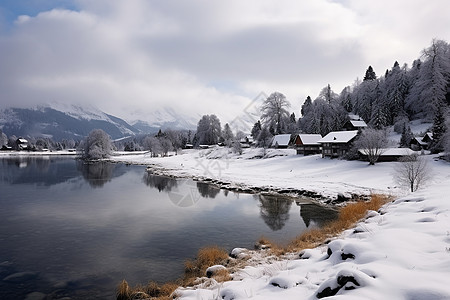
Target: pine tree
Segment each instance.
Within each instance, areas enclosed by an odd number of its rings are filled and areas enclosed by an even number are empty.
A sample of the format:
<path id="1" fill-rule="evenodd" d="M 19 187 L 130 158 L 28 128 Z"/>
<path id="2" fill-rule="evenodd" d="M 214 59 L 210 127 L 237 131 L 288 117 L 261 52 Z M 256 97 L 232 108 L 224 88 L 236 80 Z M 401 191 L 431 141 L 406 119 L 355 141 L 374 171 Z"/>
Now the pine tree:
<path id="1" fill-rule="evenodd" d="M 403 127 L 403 128 L 400 141 L 400 147 L 404 148 L 408 148 L 413 137 L 414 137 L 412 133 L 409 125 L 404 124 Z"/>
<path id="2" fill-rule="evenodd" d="M 443 105 L 442 105 L 436 110 L 432 128 L 433 140 L 430 146 L 430 149 L 432 153 L 438 153 L 444 150 L 444 137 L 446 133 L 447 130 L 446 125 L 446 114 L 447 108 Z"/>
<path id="3" fill-rule="evenodd" d="M 369 66 L 367 70 L 366 71 L 365 75 L 363 79 L 363 81 L 367 81 L 376 80 L 377 78 L 375 73 L 372 67 L 373 66 Z"/>

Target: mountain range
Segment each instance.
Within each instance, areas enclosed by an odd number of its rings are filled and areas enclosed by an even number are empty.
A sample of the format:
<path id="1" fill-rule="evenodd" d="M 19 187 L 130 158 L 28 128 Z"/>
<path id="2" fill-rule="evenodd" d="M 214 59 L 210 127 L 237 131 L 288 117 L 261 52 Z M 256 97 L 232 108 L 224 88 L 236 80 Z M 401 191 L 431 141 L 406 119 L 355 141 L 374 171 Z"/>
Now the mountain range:
<path id="1" fill-rule="evenodd" d="M 77 140 L 82 139 L 88 135 L 93 129 L 101 129 L 110 135 L 112 139 L 117 139 L 133 135 L 154 133 L 161 129 L 196 129 L 196 121 L 194 118 L 182 117 L 178 115 L 170 108 L 155 112 L 151 115 L 147 115 L 146 119 L 151 121 L 136 120 L 132 122 L 128 122 L 118 117 L 106 113 L 94 107 L 52 103 L 51 105 L 45 105 L 32 108 L 10 108 L 0 109 L 0 128 L 6 135 L 42 137 L 49 137 L 55 140 L 68 139 L 73 139 Z"/>

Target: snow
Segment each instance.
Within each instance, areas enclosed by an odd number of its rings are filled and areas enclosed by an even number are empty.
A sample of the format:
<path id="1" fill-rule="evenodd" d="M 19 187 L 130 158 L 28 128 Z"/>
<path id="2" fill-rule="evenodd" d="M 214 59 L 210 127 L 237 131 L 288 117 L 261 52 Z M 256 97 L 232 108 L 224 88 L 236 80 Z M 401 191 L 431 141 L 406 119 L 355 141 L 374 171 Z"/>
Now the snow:
<path id="1" fill-rule="evenodd" d="M 177 291 L 181 299 L 313 299 L 334 295 L 331 299 L 450 299 L 450 202 L 447 195 L 450 195 L 450 164 L 430 155 L 425 156 L 436 175 L 423 189 L 411 194 L 394 185 L 391 173 L 396 162 L 380 163 L 370 167 L 366 162 L 323 159 L 319 155 L 309 156 L 297 156 L 293 150 L 268 150 L 264 159 L 255 159 L 264 155 L 263 149 L 246 149 L 241 157 L 223 148 L 183 151 L 181 155 L 163 158 L 152 158 L 146 154 L 122 156 L 113 159 L 127 162 L 149 164 L 155 170 L 169 175 L 216 179 L 231 185 L 304 189 L 332 197 L 339 193 L 380 192 L 396 196 L 396 200 L 386 205 L 377 212 L 372 211 L 354 228 L 346 231 L 326 245 L 302 251 L 301 256 L 297 252 L 282 261 L 264 262 L 249 266 L 233 274 L 233 281 L 218 283 L 211 277 L 195 288 L 181 288 Z M 238 248 L 232 251 L 236 260 L 246 257 L 245 249 Z"/>
<path id="2" fill-rule="evenodd" d="M 350 123 L 356 128 L 360 128 L 367 127 L 367 124 L 362 120 L 350 120 Z"/>
<path id="3" fill-rule="evenodd" d="M 356 137 L 358 132 L 356 131 L 333 131 L 335 132 L 331 132 L 324 137 L 320 140 L 319 139 L 319 143 L 346 143 Z"/>
<path id="4" fill-rule="evenodd" d="M 299 136 L 304 146 L 305 145 L 319 145 L 318 141 L 323 138 L 322 137 L 320 134 L 299 134 Z"/>
<path id="5" fill-rule="evenodd" d="M 280 146 L 287 146 L 289 143 L 291 135 L 289 134 L 282 134 L 274 136 L 271 145 L 273 147 L 277 145 Z"/>

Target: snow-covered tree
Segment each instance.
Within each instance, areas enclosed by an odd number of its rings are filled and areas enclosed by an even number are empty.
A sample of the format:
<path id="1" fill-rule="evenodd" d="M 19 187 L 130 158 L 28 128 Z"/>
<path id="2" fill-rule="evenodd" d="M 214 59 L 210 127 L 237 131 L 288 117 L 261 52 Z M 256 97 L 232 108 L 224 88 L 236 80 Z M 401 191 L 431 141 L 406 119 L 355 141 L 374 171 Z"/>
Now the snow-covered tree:
<path id="1" fill-rule="evenodd" d="M 368 159 L 370 165 L 374 165 L 378 159 L 381 154 L 385 151 L 387 144 L 386 132 L 383 130 L 377 130 L 372 128 L 368 128 L 363 130 L 360 135 L 358 139 L 355 143 L 355 146 L 366 155 L 367 155 Z"/>
<path id="2" fill-rule="evenodd" d="M 262 147 L 264 150 L 264 156 L 265 154 L 265 149 L 266 149 L 270 146 L 270 142 L 273 136 L 272 136 L 267 127 L 263 127 L 261 130 L 257 140 L 257 146 Z"/>
<path id="3" fill-rule="evenodd" d="M 260 120 L 258 120 L 254 125 L 251 131 L 251 135 L 255 141 L 257 140 L 260 132 L 262 128 Z"/>
<path id="4" fill-rule="evenodd" d="M 304 102 L 301 108 L 301 115 L 304 116 L 307 114 L 309 110 L 312 106 L 312 100 L 310 96 L 307 96 L 307 97 Z"/>
<path id="5" fill-rule="evenodd" d="M 234 137 L 234 135 L 228 123 L 227 122 L 224 126 L 222 133 L 222 135 L 224 142 L 227 147 L 231 147 L 233 143 Z"/>
<path id="6" fill-rule="evenodd" d="M 363 81 L 367 81 L 376 80 L 377 78 L 375 73 L 372 67 L 373 66 L 369 66 L 367 70 L 366 71 L 365 75 L 363 79 Z"/>
<path id="7" fill-rule="evenodd" d="M 100 129 L 96 129 L 91 131 L 86 139 L 84 143 L 84 148 L 83 146 L 84 151 L 82 155 L 83 159 L 90 160 L 95 160 L 105 158 L 109 156 L 112 150 L 112 145 L 110 137 L 107 133 Z"/>
<path id="8" fill-rule="evenodd" d="M 8 141 L 7 135 L 0 129 L 0 148 L 4 146 L 5 145 L 7 145 Z"/>
<path id="9" fill-rule="evenodd" d="M 444 140 L 445 134 L 447 131 L 446 117 L 447 113 L 447 107 L 443 104 L 441 104 L 440 108 L 436 109 L 432 128 L 433 140 L 430 146 L 432 153 L 438 153 L 444 150 Z"/>
<path id="10" fill-rule="evenodd" d="M 221 127 L 220 120 L 213 114 L 211 115 L 204 115 L 198 123 L 197 130 L 197 145 L 210 145 L 217 144 L 221 135 Z"/>
<path id="11" fill-rule="evenodd" d="M 404 123 L 403 128 L 400 141 L 400 147 L 407 148 L 410 146 L 410 143 L 414 136 L 411 130 L 409 125 L 405 124 Z"/>
<path id="12" fill-rule="evenodd" d="M 341 104 L 347 112 L 352 112 L 353 108 L 353 103 L 351 97 L 351 90 L 350 86 L 346 86 L 341 92 L 339 96 L 339 100 Z"/>
<path id="13" fill-rule="evenodd" d="M 143 142 L 143 146 L 145 150 L 149 150 L 151 154 L 152 157 L 155 157 L 162 153 L 162 147 L 160 141 L 157 137 L 152 136 L 148 136 L 144 138 Z"/>
<path id="14" fill-rule="evenodd" d="M 321 90 L 317 99 L 322 99 L 329 103 L 336 100 L 339 96 L 332 90 L 330 84 L 329 84 Z"/>
<path id="15" fill-rule="evenodd" d="M 265 100 L 261 108 L 262 115 L 261 118 L 264 127 L 268 127 L 273 135 L 284 133 L 286 129 L 286 125 L 289 119 L 289 114 L 288 110 L 290 106 L 290 104 L 282 93 L 274 92 Z"/>
<path id="16" fill-rule="evenodd" d="M 447 98 L 449 93 L 450 75 L 450 48 L 449 44 L 441 40 L 433 40 L 432 45 L 424 50 L 422 54 L 424 60 L 420 67 L 418 77 L 413 86 L 410 94 L 407 98 L 406 108 L 412 113 L 421 117 L 425 117 L 432 120 L 437 111 L 443 104 L 447 104 Z"/>

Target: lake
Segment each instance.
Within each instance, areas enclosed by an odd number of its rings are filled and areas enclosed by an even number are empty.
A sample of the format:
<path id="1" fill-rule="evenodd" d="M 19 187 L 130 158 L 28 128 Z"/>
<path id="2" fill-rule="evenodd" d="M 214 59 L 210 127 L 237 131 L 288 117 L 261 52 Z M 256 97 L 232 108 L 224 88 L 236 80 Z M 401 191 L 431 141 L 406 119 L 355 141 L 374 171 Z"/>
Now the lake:
<path id="1" fill-rule="evenodd" d="M 48 299 L 68 297 L 72 299 L 114 299 L 116 286 L 124 278 L 132 285 L 153 280 L 159 282 L 174 280 L 182 275 L 184 261 L 194 258 L 199 249 L 206 246 L 217 245 L 229 251 L 236 247 L 252 248 L 259 238 L 264 237 L 279 243 L 286 243 L 307 228 L 316 227 L 335 217 L 336 212 L 303 199 L 299 205 L 292 198 L 235 193 L 219 189 L 212 185 L 187 179 L 177 179 L 148 174 L 145 166 L 106 163 L 86 164 L 71 158 L 45 157 L 0 158 L 0 299 L 24 299 L 28 294 L 37 292 L 47 295 Z"/>

